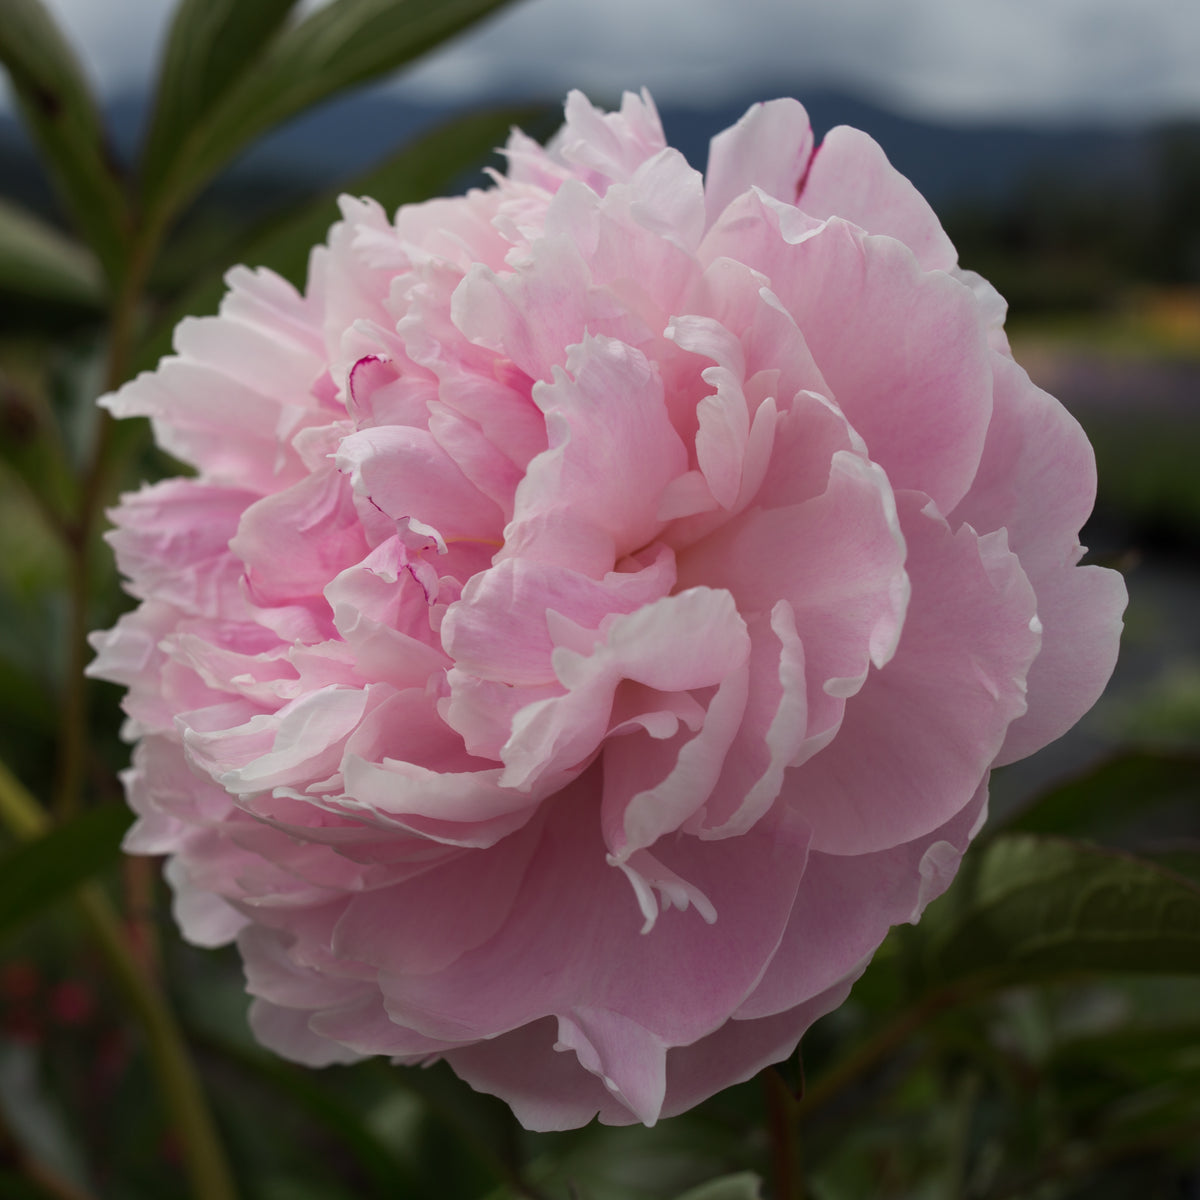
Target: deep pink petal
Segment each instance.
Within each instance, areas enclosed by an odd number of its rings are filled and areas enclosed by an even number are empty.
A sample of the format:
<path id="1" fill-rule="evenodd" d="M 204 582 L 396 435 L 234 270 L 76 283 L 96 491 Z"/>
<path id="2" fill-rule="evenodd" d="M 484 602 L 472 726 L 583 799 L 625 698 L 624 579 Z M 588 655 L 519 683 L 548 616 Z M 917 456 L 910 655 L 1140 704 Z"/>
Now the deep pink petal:
<path id="1" fill-rule="evenodd" d="M 680 843 L 663 852 L 666 864 L 705 895 L 719 914 L 711 925 L 694 912 L 664 913 L 652 931 L 642 936 L 637 908 L 621 873 L 599 863 L 591 849 L 593 835 L 559 804 L 546 827 L 509 920 L 491 941 L 467 954 L 441 974 L 387 980 L 390 1010 L 429 1035 L 469 1037 L 483 1020 L 490 1029 L 516 1028 L 552 1014 L 569 1020 L 586 1036 L 587 1048 L 578 1037 L 572 1044 L 586 1069 L 610 1081 L 613 1094 L 646 1102 L 648 1061 L 626 1059 L 628 1041 L 617 1034 L 621 1023 L 601 1014 L 637 1013 L 638 1040 L 644 1049 L 690 1043 L 722 1023 L 713 1017 L 736 995 L 745 994 L 760 977 L 788 914 L 804 858 L 803 834 L 796 830 L 754 831 L 729 843 Z M 493 993 L 485 1018 L 480 983 L 518 955 L 526 963 L 545 963 L 550 970 L 546 986 L 533 994 L 517 986 Z M 574 810 L 587 799 L 581 783 L 570 797 Z M 612 966 L 599 979 L 590 964 L 602 958 Z M 644 1107 L 637 1117 L 651 1121 L 658 1114 Z M 741 917 L 752 910 L 756 919 L 748 924 Z"/>

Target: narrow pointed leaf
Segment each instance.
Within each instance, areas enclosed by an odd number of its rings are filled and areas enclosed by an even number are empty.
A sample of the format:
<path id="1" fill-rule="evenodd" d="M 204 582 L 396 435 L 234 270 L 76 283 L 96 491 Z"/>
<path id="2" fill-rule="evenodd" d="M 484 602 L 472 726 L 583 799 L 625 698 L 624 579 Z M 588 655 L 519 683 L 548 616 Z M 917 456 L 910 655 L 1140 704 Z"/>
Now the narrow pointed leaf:
<path id="1" fill-rule="evenodd" d="M 927 914 L 930 923 L 919 928 L 927 935 L 923 957 L 928 979 L 936 986 L 974 980 L 999 984 L 1029 983 L 1077 972 L 1141 971 L 1174 974 L 1200 974 L 1200 885 L 1150 861 L 1080 843 L 1022 835 L 1001 836 L 969 860 L 948 896 Z"/>
<path id="2" fill-rule="evenodd" d="M 107 805 L 86 811 L 76 818 L 10 850 L 0 858 L 0 937 L 9 934 L 118 858 L 121 839 L 133 818 L 124 806 Z"/>
<path id="3" fill-rule="evenodd" d="M 166 180 L 149 195 L 155 211 L 175 212 L 241 150 L 260 135 L 334 94 L 387 74 L 503 6 L 511 0 L 337 0 L 282 33 L 194 131 L 177 155 Z"/>
<path id="4" fill-rule="evenodd" d="M 102 277 L 96 259 L 85 249 L 39 218 L 5 201 L 0 200 L 0 289 L 21 295 L 97 306 L 103 299 Z"/>
<path id="5" fill-rule="evenodd" d="M 297 0 L 181 0 L 174 14 L 161 61 L 151 122 L 142 157 L 143 184 L 153 190 L 179 154 L 186 151 L 186 139 L 198 122 L 204 118 L 232 85 L 253 69 L 264 46 L 275 35 L 295 5 Z"/>
<path id="6" fill-rule="evenodd" d="M 6 66 L 21 113 L 51 172 L 77 228 L 95 252 L 110 279 L 118 278 L 124 268 L 124 245 L 126 237 L 126 206 L 119 176 L 108 147 L 100 117 L 75 54 L 40 0 L 0 0 L 0 63 Z"/>

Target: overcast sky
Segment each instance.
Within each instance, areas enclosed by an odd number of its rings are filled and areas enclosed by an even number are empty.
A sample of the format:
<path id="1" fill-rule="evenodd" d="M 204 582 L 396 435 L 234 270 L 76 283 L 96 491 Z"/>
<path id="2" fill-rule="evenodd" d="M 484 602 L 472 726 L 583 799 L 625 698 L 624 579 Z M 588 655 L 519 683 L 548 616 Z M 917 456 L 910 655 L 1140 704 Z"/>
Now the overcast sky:
<path id="1" fill-rule="evenodd" d="M 691 103 L 791 92 L 803 98 L 804 88 L 837 87 L 904 111 L 945 120 L 1010 119 L 1037 122 L 1139 123 L 1166 116 L 1200 115 L 1200 0 L 526 0 L 409 72 L 398 85 L 407 95 L 441 101 L 481 99 L 500 94 L 557 95 L 574 86 L 610 97 L 624 87 L 648 86 L 660 101 Z M 171 0 L 44 0 L 62 20 L 103 94 L 145 86 L 170 8 Z"/>

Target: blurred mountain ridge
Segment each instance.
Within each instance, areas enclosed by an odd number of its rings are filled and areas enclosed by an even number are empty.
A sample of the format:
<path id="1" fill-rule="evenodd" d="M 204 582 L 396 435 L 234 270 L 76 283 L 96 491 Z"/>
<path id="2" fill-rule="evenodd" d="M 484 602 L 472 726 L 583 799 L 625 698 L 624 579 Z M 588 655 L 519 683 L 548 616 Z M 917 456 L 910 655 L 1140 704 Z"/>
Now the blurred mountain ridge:
<path id="1" fill-rule="evenodd" d="M 1040 172 L 1053 171 L 1106 184 L 1112 181 L 1134 186 L 1151 165 L 1163 126 L 1112 129 L 1099 126 L 1024 126 L 1008 123 L 954 125 L 938 124 L 898 114 L 847 94 L 823 88 L 795 93 L 808 110 L 818 137 L 837 124 L 850 124 L 869 132 L 884 148 L 892 162 L 940 209 L 963 201 L 998 206 L 1010 202 L 1023 180 Z M 292 122 L 263 141 L 235 164 L 234 175 L 283 174 L 299 187 L 323 184 L 363 169 L 413 135 L 462 108 L 417 103 L 374 89 L 329 104 Z M 756 97 L 706 108 L 667 104 L 659 107 L 670 143 L 680 149 L 696 167 L 703 168 L 710 136 L 736 121 Z M 32 152 L 15 118 L 0 114 L 0 189 L 9 194 L 37 194 L 21 178 L 35 168 Z M 146 95 L 126 94 L 105 107 L 108 124 L 118 156 L 128 161 L 136 146 L 148 103 Z M 1200 121 L 1171 127 L 1188 129 L 1200 145 Z"/>

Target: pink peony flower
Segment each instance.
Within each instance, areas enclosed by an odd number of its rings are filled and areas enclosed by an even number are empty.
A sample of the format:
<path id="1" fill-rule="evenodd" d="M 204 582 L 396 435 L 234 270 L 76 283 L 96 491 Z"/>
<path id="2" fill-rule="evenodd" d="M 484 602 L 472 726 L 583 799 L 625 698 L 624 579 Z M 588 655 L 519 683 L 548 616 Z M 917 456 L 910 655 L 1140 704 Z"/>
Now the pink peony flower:
<path id="1" fill-rule="evenodd" d="M 304 296 L 267 271 L 233 270 L 220 316 L 181 323 L 174 356 L 103 401 L 116 416 L 150 416 L 160 445 L 197 471 L 123 497 L 110 539 L 139 608 L 97 638 L 93 674 L 128 685 L 130 851 L 164 855 L 183 934 L 202 946 L 238 939 L 258 1038 L 283 1055 L 314 1066 L 382 1053 L 406 1064 L 444 1059 L 474 1087 L 503 1096 L 529 1128 L 656 1121 L 785 1056 L 812 1021 L 839 1003 L 891 925 L 913 920 L 948 883 L 985 813 L 989 770 L 1057 738 L 1093 703 L 1114 665 L 1125 589 L 1114 572 L 1075 565 L 1094 492 L 1093 457 L 1078 424 L 1009 357 L 999 296 L 964 270 L 932 211 L 865 134 L 839 127 L 815 150 L 804 109 L 791 99 L 758 106 L 713 141 L 705 179 L 666 144 L 650 97 L 626 95 L 619 113 L 603 114 L 572 93 L 564 127 L 546 150 L 515 131 L 494 188 L 385 213 L 370 200 L 345 199 L 327 245 L 314 249 Z"/>

